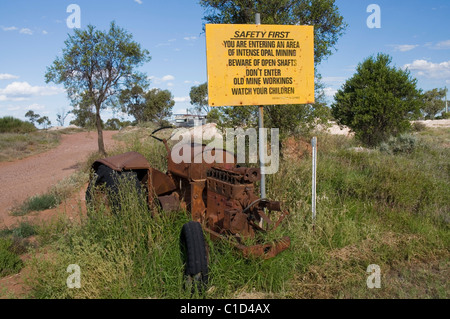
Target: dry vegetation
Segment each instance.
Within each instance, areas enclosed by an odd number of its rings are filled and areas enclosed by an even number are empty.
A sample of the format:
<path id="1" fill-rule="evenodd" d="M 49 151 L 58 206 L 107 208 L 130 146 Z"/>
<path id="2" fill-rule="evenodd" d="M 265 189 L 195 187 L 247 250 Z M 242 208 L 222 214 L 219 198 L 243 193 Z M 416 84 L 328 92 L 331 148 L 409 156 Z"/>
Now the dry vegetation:
<path id="1" fill-rule="evenodd" d="M 425 129 L 414 134 L 415 142 L 412 151 L 390 154 L 376 149 L 369 152 L 355 152 L 359 144 L 351 137 L 323 134 L 319 135 L 318 200 L 318 218 L 314 231 L 311 224 L 310 202 L 311 174 L 310 150 L 307 144 L 309 137 L 299 139 L 291 138 L 285 145 L 285 153 L 279 173 L 268 178 L 269 197 L 284 202 L 292 214 L 274 236 L 289 235 L 292 239 L 292 247 L 272 260 L 245 260 L 226 243 L 216 243 L 208 240 L 210 256 L 210 283 L 205 297 L 213 298 L 449 298 L 450 236 L 449 227 L 450 187 L 450 148 L 450 129 Z M 98 211 L 90 211 L 90 218 L 83 217 L 81 223 L 65 219 L 37 228 L 39 248 L 30 252 L 33 257 L 25 264 L 29 270 L 28 283 L 30 290 L 26 297 L 40 298 L 191 298 L 182 288 L 183 279 L 178 240 L 181 226 L 190 219 L 186 212 L 151 218 L 144 201 L 136 194 L 130 193 L 125 185 L 120 197 L 123 204 L 119 216 L 105 215 L 100 202 Z M 142 152 L 159 170 L 165 167 L 165 150 L 160 144 L 149 138 L 150 129 L 124 130 L 120 137 L 128 146 L 117 149 L 115 153 L 131 150 Z M 82 289 L 70 290 L 66 287 L 67 265 L 77 263 L 83 271 Z M 366 288 L 367 268 L 371 264 L 380 265 L 382 273 L 382 288 L 373 290 Z M 42 257 L 41 250 L 51 255 L 51 259 Z"/>

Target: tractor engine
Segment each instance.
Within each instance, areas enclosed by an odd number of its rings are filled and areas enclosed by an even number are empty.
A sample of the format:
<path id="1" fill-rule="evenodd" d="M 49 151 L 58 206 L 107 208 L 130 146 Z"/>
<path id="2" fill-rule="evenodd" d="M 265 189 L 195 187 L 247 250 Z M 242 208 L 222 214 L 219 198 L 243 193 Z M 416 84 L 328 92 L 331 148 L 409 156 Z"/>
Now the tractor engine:
<path id="1" fill-rule="evenodd" d="M 255 195 L 254 183 L 261 180 L 261 176 L 260 169 L 243 167 L 228 169 L 214 167 L 208 170 L 206 183 L 207 193 L 207 201 L 206 224 L 212 230 L 220 234 L 227 235 L 238 235 L 244 238 L 254 237 L 256 230 L 262 230 L 262 220 L 265 220 L 268 224 L 272 223 L 268 217 L 264 214 L 264 208 L 274 211 L 280 211 L 280 203 L 261 199 Z"/>

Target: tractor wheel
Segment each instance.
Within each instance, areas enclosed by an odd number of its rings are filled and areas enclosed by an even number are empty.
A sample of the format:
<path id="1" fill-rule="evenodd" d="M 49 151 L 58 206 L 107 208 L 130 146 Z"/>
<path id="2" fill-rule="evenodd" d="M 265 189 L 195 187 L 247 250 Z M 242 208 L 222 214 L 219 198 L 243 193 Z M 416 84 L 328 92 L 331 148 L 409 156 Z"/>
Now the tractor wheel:
<path id="1" fill-rule="evenodd" d="M 94 179 L 90 181 L 86 193 L 86 201 L 89 206 L 95 201 L 92 196 L 94 195 L 94 187 L 96 187 L 104 185 L 109 205 L 113 211 L 120 211 L 121 205 L 120 201 L 118 200 L 119 184 L 123 179 L 132 181 L 132 183 L 135 187 L 137 192 L 140 193 L 141 189 L 140 183 L 136 172 L 132 171 L 118 172 L 105 165 L 100 165 L 97 170 Z"/>
<path id="2" fill-rule="evenodd" d="M 185 273 L 187 290 L 190 286 L 193 294 L 197 288 L 197 292 L 202 292 L 208 282 L 208 262 L 206 245 L 201 225 L 197 222 L 191 221 L 183 226 L 180 239 L 180 243 L 183 259 L 185 263 Z"/>

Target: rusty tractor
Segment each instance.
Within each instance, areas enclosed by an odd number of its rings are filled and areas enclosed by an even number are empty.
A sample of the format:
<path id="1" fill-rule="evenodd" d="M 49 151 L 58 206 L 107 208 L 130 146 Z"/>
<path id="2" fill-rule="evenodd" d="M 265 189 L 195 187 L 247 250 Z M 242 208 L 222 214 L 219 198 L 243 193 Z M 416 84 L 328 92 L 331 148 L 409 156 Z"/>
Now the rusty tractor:
<path id="1" fill-rule="evenodd" d="M 272 258 L 290 246 L 290 237 L 285 237 L 269 244 L 259 244 L 248 246 L 244 244 L 245 239 L 255 238 L 256 234 L 275 230 L 289 213 L 281 208 L 281 203 L 258 197 L 255 193 L 255 183 L 261 179 L 260 169 L 236 166 L 236 157 L 230 152 L 218 149 L 210 149 L 206 145 L 192 144 L 187 146 L 177 145 L 171 151 L 166 140 L 154 136 L 160 129 L 152 133 L 152 137 L 164 143 L 167 152 L 168 172 L 164 173 L 153 168 L 142 154 L 131 152 L 99 160 L 92 165 L 95 178 L 91 179 L 86 195 L 87 203 L 91 198 L 91 187 L 102 184 L 111 189 L 116 187 L 112 174 L 127 175 L 135 180 L 137 187 L 143 184 L 147 192 L 148 204 L 152 209 L 158 204 L 163 212 L 178 211 L 184 208 L 192 217 L 192 221 L 184 225 L 181 231 L 180 244 L 185 260 L 185 274 L 188 278 L 205 283 L 208 279 L 208 260 L 204 234 L 208 234 L 212 240 L 228 239 L 245 257 L 260 257 L 266 259 Z M 172 152 L 181 156 L 189 149 L 191 161 L 178 163 L 171 156 Z M 212 156 L 223 158 L 222 164 L 217 162 L 207 163 L 204 159 Z M 269 216 L 276 211 L 277 219 L 274 223 Z"/>

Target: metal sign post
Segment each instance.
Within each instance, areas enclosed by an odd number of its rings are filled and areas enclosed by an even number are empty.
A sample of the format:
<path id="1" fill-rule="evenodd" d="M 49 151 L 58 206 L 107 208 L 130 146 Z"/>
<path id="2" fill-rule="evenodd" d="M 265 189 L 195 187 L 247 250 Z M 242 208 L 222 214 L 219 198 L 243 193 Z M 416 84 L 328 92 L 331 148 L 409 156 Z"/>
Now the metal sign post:
<path id="1" fill-rule="evenodd" d="M 316 219 L 316 185 L 317 179 L 316 181 L 317 173 L 317 137 L 314 137 L 311 142 L 312 146 L 312 157 L 313 155 L 312 162 L 312 212 L 313 228 L 314 230 Z"/>
<path id="2" fill-rule="evenodd" d="M 265 160 L 264 140 L 262 137 L 262 130 L 264 127 L 264 108 L 263 106 L 259 106 L 259 155 L 260 161 L 261 177 L 260 188 L 261 198 L 266 198 L 266 193 L 265 174 L 264 170 Z M 261 25 L 261 18 L 260 13 L 256 13 L 255 17 L 255 21 L 256 25 Z"/>
<path id="3" fill-rule="evenodd" d="M 260 136 L 259 151 L 259 160 L 261 168 L 261 198 L 266 197 L 266 185 L 265 174 L 269 172 L 266 168 L 266 133 L 264 127 L 264 105 L 284 105 L 311 104 L 315 101 L 314 78 L 314 26 L 282 25 L 261 25 L 261 15 L 256 13 L 255 24 L 205 24 L 207 57 L 208 81 L 208 99 L 210 107 L 233 106 L 251 106 L 258 107 Z"/>

